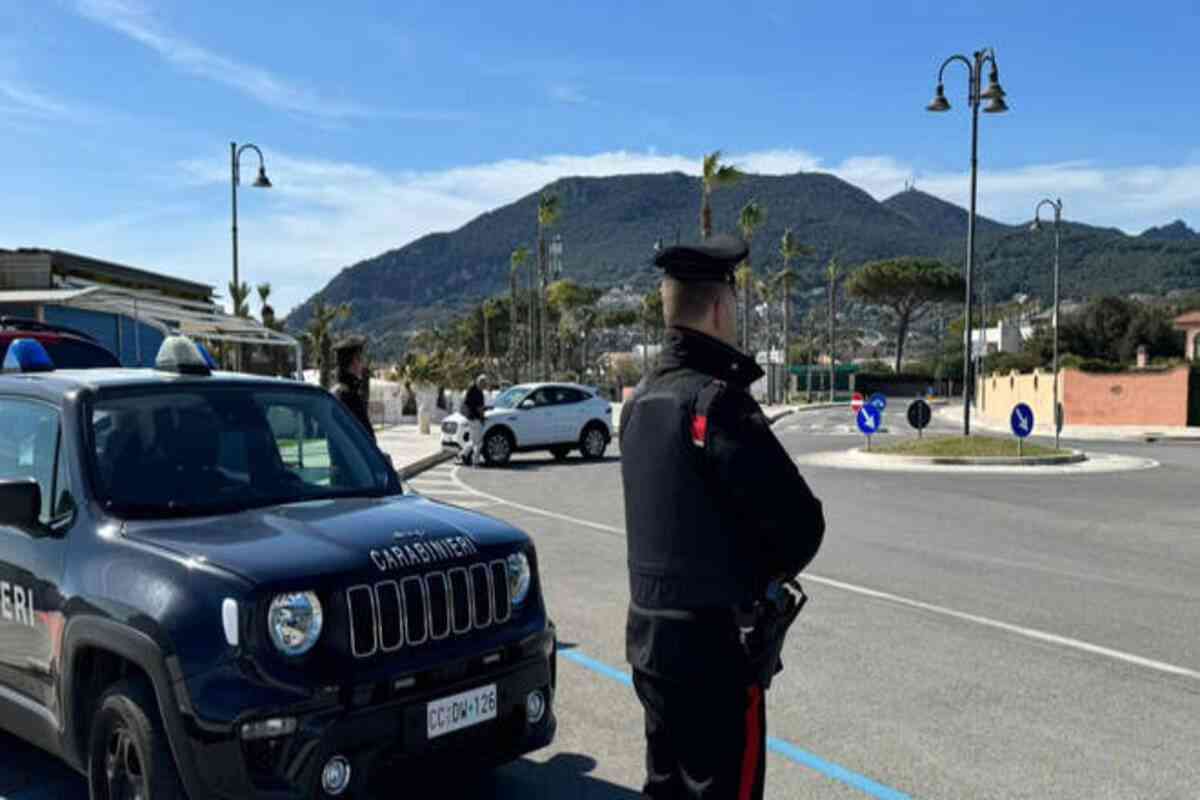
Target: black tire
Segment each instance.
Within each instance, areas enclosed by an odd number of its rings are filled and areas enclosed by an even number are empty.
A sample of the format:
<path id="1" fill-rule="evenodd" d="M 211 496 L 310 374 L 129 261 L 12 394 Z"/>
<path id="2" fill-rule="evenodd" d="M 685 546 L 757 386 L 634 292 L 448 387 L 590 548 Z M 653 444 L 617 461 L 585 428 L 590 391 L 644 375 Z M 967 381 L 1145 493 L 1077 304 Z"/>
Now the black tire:
<path id="1" fill-rule="evenodd" d="M 491 465 L 502 466 L 506 465 L 509 461 L 515 448 L 515 443 L 510 433 L 506 430 L 501 429 L 489 432 L 484 436 L 483 445 L 483 452 L 486 463 Z"/>
<path id="2" fill-rule="evenodd" d="M 97 703 L 89 737 L 88 778 L 91 800 L 131 800 L 136 797 L 146 800 L 187 800 L 184 792 L 152 691 L 143 679 L 127 679 L 114 684 L 103 693 Z"/>
<path id="3" fill-rule="evenodd" d="M 593 461 L 602 459 L 609 443 L 609 438 L 603 426 L 593 423 L 584 427 L 580 440 L 580 448 L 584 458 Z"/>
<path id="4" fill-rule="evenodd" d="M 570 454 L 573 448 L 572 446 L 559 446 L 550 449 L 550 451 L 556 461 L 565 461 Z"/>

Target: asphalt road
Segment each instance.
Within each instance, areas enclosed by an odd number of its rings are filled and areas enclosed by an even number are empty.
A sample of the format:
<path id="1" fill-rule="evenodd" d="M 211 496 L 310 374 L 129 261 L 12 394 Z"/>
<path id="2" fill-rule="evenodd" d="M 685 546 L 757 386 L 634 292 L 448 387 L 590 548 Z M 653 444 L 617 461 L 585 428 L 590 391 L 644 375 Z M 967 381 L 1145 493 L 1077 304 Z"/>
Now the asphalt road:
<path id="1" fill-rule="evenodd" d="M 1066 476 L 949 476 L 805 468 L 806 477 L 824 503 L 830 526 L 805 586 L 812 599 L 789 639 L 785 670 L 769 695 L 769 798 L 1198 798 L 1200 794 L 1200 540 L 1196 533 L 1195 490 L 1200 484 L 1200 445 L 1103 444 L 1095 449 L 1152 457 L 1163 466 L 1144 472 Z M 484 778 L 464 797 L 634 799 L 642 777 L 642 714 L 627 681 L 622 640 L 627 592 L 619 461 L 612 455 L 600 464 L 522 455 L 507 469 L 436 469 L 415 482 L 421 492 L 508 520 L 529 532 L 537 542 L 547 599 L 563 640 L 558 707 L 561 728 L 554 746 Z M 19 743 L 0 736 L 0 798 L 82 798 L 81 782 Z M 795 454 L 852 447 L 862 439 L 846 433 L 848 410 L 806 412 L 783 419 L 775 428 L 786 447 Z M 901 403 L 892 403 L 892 435 L 907 435 Z"/>

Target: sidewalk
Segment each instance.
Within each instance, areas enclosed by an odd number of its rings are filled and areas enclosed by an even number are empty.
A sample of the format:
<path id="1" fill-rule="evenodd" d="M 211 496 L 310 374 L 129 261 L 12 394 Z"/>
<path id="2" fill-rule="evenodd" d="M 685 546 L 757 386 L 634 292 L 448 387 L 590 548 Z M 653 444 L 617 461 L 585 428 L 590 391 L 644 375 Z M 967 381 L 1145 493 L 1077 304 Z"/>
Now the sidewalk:
<path id="1" fill-rule="evenodd" d="M 1108 426 L 1067 424 L 1063 428 L 1060 438 L 1090 441 L 1138 441 L 1157 440 L 1200 441 L 1200 427 L 1168 426 L 1134 426 L 1120 425 Z M 972 427 L 979 430 L 1011 436 L 1011 429 L 1006 425 L 999 424 L 972 412 Z M 940 409 L 935 412 L 942 421 L 962 426 L 963 410 L 960 405 Z M 1034 435 L 1052 437 L 1054 433 L 1052 425 L 1039 420 L 1035 427 Z"/>
<path id="2" fill-rule="evenodd" d="M 442 437 L 440 425 L 431 425 L 429 435 L 421 434 L 418 426 L 414 424 L 402 424 L 376 429 L 377 443 L 382 451 L 390 455 L 397 470 L 402 471 L 407 467 L 442 453 L 441 441 Z"/>

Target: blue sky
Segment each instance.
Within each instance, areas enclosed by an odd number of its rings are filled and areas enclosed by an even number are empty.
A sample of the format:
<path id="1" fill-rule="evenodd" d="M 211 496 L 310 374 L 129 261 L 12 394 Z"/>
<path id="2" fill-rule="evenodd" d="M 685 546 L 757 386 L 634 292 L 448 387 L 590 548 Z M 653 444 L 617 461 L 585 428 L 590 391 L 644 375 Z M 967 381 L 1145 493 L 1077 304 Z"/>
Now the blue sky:
<path id="1" fill-rule="evenodd" d="M 981 120 L 980 212 L 1012 223 L 1027 218 L 1041 195 L 1061 194 L 1069 217 L 1135 232 L 1179 218 L 1200 228 L 1200 114 L 1193 46 L 1200 34 L 1200 8 L 1194 1 L 1154 3 L 759 2 L 534 2 L 486 3 L 292 0 L 289 4 L 167 0 L 6 0 L 0 7 L 0 162 L 7 190 L 0 198 L 0 245 L 65 248 L 225 286 L 229 276 L 229 140 L 261 145 L 275 189 L 240 192 L 242 277 L 273 282 L 281 312 L 319 288 L 342 267 L 436 230 L 448 230 L 563 175 L 696 169 L 703 152 L 720 147 L 745 169 L 775 173 L 817 169 L 834 172 L 882 199 L 915 178 L 918 187 L 965 204 L 969 137 L 965 69 L 951 66 L 946 91 L 956 110 L 947 116 L 924 113 L 943 57 L 994 45 L 1012 113 Z"/>

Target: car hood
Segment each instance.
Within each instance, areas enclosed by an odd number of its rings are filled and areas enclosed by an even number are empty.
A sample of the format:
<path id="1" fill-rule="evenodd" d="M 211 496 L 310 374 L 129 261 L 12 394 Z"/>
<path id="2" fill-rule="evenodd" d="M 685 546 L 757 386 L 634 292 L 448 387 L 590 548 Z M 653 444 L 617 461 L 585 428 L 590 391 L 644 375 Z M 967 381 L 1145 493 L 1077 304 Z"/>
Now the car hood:
<path id="1" fill-rule="evenodd" d="M 359 498 L 298 503 L 214 517 L 129 522 L 123 533 L 129 539 L 168 550 L 177 555 L 203 560 L 261 585 L 297 579 L 357 573 L 370 574 L 416 572 L 428 569 L 429 564 L 445 564 L 500 556 L 529 541 L 527 535 L 493 518 L 412 495 L 378 499 Z"/>
<path id="2" fill-rule="evenodd" d="M 497 418 L 512 417 L 516 415 L 516 409 L 504 408 L 502 409 L 492 409 L 485 412 L 485 420 L 490 422 Z M 463 425 L 468 423 L 467 418 L 460 413 L 457 412 L 444 418 L 443 422 L 454 422 Z"/>

